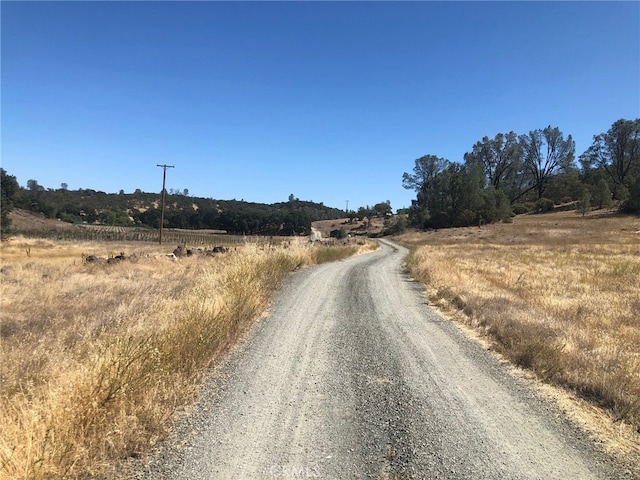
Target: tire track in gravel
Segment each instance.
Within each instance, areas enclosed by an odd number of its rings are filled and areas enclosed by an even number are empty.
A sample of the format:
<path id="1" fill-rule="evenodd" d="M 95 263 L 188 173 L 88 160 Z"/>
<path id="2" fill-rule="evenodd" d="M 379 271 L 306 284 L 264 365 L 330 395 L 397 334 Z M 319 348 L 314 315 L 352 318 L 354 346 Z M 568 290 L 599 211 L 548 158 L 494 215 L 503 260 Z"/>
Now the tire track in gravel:
<path id="1" fill-rule="evenodd" d="M 632 479 L 632 475 L 613 464 L 583 433 L 569 423 L 557 409 L 544 401 L 521 379 L 515 378 L 495 358 L 426 306 L 421 286 L 407 278 L 400 269 L 406 250 L 383 241 L 378 252 L 293 273 L 277 296 L 268 315 L 258 323 L 245 342 L 217 369 L 203 389 L 201 400 L 177 430 L 175 435 L 137 478 L 152 479 L 247 479 L 292 478 L 357 479 L 361 478 L 490 479 Z"/>

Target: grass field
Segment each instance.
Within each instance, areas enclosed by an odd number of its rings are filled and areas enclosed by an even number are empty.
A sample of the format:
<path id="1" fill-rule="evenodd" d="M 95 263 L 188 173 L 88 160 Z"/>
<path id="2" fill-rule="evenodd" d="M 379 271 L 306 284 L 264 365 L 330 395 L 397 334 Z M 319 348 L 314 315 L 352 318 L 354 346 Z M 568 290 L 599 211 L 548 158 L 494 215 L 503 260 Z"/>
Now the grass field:
<path id="1" fill-rule="evenodd" d="M 234 247 L 229 253 L 212 256 L 199 255 L 173 260 L 165 256 L 174 246 L 161 250 L 153 244 L 77 243 L 19 238 L 2 243 L 0 277 L 1 344 L 0 479 L 91 478 L 117 478 L 124 460 L 145 455 L 169 430 L 177 412 L 196 397 L 199 381 L 209 365 L 239 339 L 266 308 L 274 291 L 288 273 L 300 267 L 346 257 L 374 247 L 369 242 L 329 247 L 292 240 L 277 245 L 259 244 Z M 106 258 L 125 252 L 127 259 L 120 261 L 83 263 L 83 254 Z"/>
<path id="2" fill-rule="evenodd" d="M 413 250 L 406 264 L 413 277 L 425 283 L 430 301 L 481 332 L 492 342 L 493 348 L 517 365 L 533 371 L 538 378 L 564 388 L 609 412 L 612 421 L 640 433 L 640 218 L 608 214 L 579 216 L 574 211 L 549 214 L 517 216 L 512 224 L 491 225 L 480 228 L 463 228 L 405 234 L 398 239 Z"/>

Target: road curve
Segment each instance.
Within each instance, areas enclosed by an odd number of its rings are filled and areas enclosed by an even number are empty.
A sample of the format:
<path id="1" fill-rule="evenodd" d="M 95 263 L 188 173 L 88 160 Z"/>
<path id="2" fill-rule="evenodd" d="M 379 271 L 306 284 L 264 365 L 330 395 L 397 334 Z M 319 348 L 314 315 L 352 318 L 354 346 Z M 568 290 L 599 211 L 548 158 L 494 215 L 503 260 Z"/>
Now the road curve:
<path id="1" fill-rule="evenodd" d="M 421 287 L 402 273 L 401 262 L 406 250 L 383 241 L 378 252 L 294 272 L 276 298 L 268 316 L 258 323 L 248 338 L 212 376 L 192 414 L 182 423 L 175 437 L 146 468 L 140 479 L 229 479 L 310 478 L 335 479 L 385 478 L 466 479 L 608 479 L 631 478 L 631 474 L 617 468 L 586 436 L 570 424 L 556 408 L 546 403 L 522 380 L 514 377 L 488 352 L 426 306 Z"/>

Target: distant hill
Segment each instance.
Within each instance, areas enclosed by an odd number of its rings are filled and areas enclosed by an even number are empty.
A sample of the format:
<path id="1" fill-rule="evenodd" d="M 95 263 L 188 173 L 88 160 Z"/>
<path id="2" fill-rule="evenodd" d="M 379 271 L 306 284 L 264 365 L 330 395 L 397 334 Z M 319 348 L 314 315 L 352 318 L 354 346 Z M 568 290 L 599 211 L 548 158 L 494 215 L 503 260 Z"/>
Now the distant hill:
<path id="1" fill-rule="evenodd" d="M 345 217 L 344 211 L 326 206 L 322 203 L 306 201 L 290 196 L 289 201 L 270 204 L 265 204 L 233 200 L 219 200 L 189 196 L 171 191 L 165 195 L 164 227 L 170 228 L 220 230 L 235 234 L 266 235 L 285 235 L 308 234 L 314 221 Z M 65 228 L 74 224 L 91 224 L 159 228 L 161 216 L 161 193 L 145 193 L 137 189 L 134 193 L 107 193 L 90 189 L 46 189 L 31 180 L 28 188 L 19 188 L 14 198 L 14 206 L 17 210 L 11 215 L 14 229 L 20 230 L 24 220 L 31 222 L 35 219 L 55 221 L 56 228 Z M 34 216 L 25 218 L 27 212 Z"/>

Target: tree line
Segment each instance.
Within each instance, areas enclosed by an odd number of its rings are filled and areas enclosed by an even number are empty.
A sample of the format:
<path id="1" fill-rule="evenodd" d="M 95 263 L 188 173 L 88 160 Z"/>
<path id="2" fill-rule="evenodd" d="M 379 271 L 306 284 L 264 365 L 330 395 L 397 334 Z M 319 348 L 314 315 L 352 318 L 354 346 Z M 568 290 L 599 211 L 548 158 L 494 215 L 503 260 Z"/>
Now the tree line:
<path id="1" fill-rule="evenodd" d="M 419 228 L 436 228 L 474 225 L 499 221 L 510 221 L 513 214 L 536 211 L 540 212 L 552 210 L 556 204 L 575 202 L 576 208 L 584 214 L 592 208 L 611 208 L 615 206 L 624 212 L 640 213 L 640 119 L 630 120 L 620 119 L 612 124 L 608 131 L 594 136 L 592 145 L 575 160 L 575 143 L 570 135 L 566 136 L 556 127 L 533 130 L 521 136 L 514 132 L 498 133 L 492 139 L 486 136 L 474 144 L 470 152 L 465 153 L 463 162 L 455 162 L 432 155 L 426 155 L 416 160 L 412 173 L 404 173 L 402 179 L 403 187 L 415 190 L 417 195 L 409 210 L 409 224 Z"/>
<path id="2" fill-rule="evenodd" d="M 161 216 L 161 193 L 146 193 L 138 189 L 130 195 L 121 190 L 118 194 L 86 189 L 70 190 L 64 182 L 59 189 L 45 188 L 33 179 L 28 180 L 26 187 L 21 187 L 15 177 L 1 169 L 2 230 L 5 234 L 10 225 L 9 212 L 13 208 L 20 208 L 45 217 L 72 223 L 98 224 L 116 226 L 137 226 L 159 228 Z M 188 196 L 188 189 L 182 191 L 171 189 L 166 193 L 164 227 L 170 228 L 223 230 L 231 234 L 262 235 L 294 235 L 309 234 L 312 221 L 345 217 L 345 212 L 339 209 L 328 207 L 321 203 L 300 200 L 292 194 L 287 201 L 271 204 L 252 203 L 241 200 L 218 200 Z"/>

